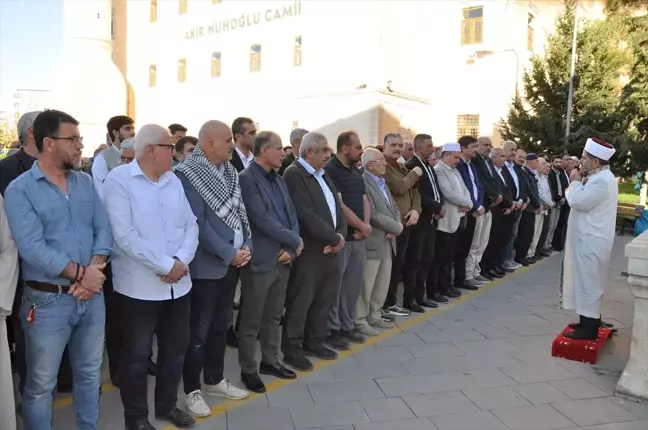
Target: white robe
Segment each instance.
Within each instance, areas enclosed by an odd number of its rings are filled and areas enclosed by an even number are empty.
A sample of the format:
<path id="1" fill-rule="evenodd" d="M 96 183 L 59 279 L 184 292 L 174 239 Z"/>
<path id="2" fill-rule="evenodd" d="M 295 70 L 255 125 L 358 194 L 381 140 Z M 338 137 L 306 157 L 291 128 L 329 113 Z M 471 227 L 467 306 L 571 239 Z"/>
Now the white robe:
<path id="1" fill-rule="evenodd" d="M 566 198 L 571 208 L 568 224 L 564 261 L 562 290 L 563 309 L 575 309 L 578 314 L 590 318 L 601 318 L 601 301 L 603 296 L 609 262 L 614 240 L 617 209 L 618 185 L 612 172 L 606 167 L 597 172 L 590 174 L 585 185 L 578 181 L 572 183 L 566 191 Z"/>

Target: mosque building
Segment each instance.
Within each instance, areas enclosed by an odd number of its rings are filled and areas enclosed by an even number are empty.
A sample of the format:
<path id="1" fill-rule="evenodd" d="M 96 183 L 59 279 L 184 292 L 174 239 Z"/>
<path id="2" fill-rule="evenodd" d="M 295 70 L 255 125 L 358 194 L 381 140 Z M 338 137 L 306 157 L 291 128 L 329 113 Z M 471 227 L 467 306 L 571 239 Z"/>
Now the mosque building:
<path id="1" fill-rule="evenodd" d="M 124 112 L 134 117 L 138 125 L 151 122 L 163 124 L 182 123 L 194 134 L 204 121 L 216 118 L 230 123 L 237 116 L 251 117 L 261 129 L 274 130 L 286 138 L 290 130 L 296 127 L 322 131 L 332 142 L 340 131 L 355 129 L 365 145 L 378 144 L 386 133 L 399 130 L 407 139 L 420 132 L 430 133 L 436 143 L 451 141 L 464 134 L 493 136 L 494 143 L 500 141 L 498 122 L 506 116 L 516 89 L 521 87 L 523 71 L 533 54 L 542 54 L 548 36 L 553 30 L 556 16 L 564 6 L 563 1 L 491 0 L 434 0 L 408 1 L 400 0 L 85 0 L 64 0 L 66 5 L 89 4 L 109 4 L 111 12 L 106 35 L 112 48 L 112 62 L 121 73 L 121 83 L 95 82 L 102 97 L 112 97 L 125 108 L 101 113 L 105 118 Z M 116 80 L 112 71 L 104 79 Z"/>

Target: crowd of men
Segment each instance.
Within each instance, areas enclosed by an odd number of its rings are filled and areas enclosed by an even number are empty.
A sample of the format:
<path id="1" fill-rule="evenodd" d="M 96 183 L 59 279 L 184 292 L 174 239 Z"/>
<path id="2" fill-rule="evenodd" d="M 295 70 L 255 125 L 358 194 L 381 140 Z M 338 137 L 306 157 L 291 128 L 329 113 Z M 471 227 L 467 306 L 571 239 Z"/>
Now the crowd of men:
<path id="1" fill-rule="evenodd" d="M 77 429 L 96 429 L 99 412 L 100 377 L 105 340 L 112 384 L 120 388 L 127 430 L 148 430 L 147 376 L 155 374 L 154 415 L 183 429 L 195 426 L 195 418 L 212 414 L 204 395 L 238 400 L 266 390 L 259 374 L 293 380 L 295 371 L 312 371 L 311 357 L 334 361 L 338 352 L 394 326 L 395 318 L 432 309 L 563 249 L 569 210 L 565 195 L 570 183 L 569 172 L 577 166 L 569 156 L 543 157 L 526 152 L 510 141 L 495 149 L 488 137 L 461 136 L 456 142 L 435 146 L 430 135 L 420 134 L 407 144 L 397 132 L 386 135 L 382 145 L 364 147 L 357 132 L 342 132 L 333 143 L 322 134 L 301 129 L 291 131 L 289 152 L 278 134 L 268 131 L 258 132 L 252 119 L 238 117 L 231 126 L 216 120 L 205 122 L 194 138 L 178 123 L 167 128 L 147 123 L 136 131 L 132 118 L 116 115 L 107 122 L 107 144 L 88 165 L 80 166 L 83 143 L 76 119 L 62 111 L 26 113 L 17 123 L 21 149 L 0 162 L 0 191 L 4 197 L 4 211 L 0 211 L 1 277 L 7 290 L 16 291 L 14 303 L 7 302 L 8 293 L 0 294 L 0 317 L 12 311 L 10 337 L 20 384 L 21 412 L 26 430 L 51 429 L 53 389 L 73 391 Z M 224 356 L 227 343 L 237 346 L 243 389 L 224 378 Z M 177 407 L 177 388 L 182 378 L 185 396 L 182 409 Z M 236 322 L 232 318 L 238 283 L 242 289 Z M 156 364 L 152 359 L 154 336 L 157 340 Z M 17 253 L 12 236 L 22 265 L 18 283 Z M 261 361 L 256 360 L 257 339 L 260 343 Z"/>

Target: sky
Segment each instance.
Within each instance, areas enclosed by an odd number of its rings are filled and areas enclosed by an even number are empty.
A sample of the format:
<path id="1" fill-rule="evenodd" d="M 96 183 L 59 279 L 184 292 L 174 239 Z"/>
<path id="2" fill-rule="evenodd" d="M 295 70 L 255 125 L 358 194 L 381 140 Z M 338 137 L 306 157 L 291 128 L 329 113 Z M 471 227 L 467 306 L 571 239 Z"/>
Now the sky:
<path id="1" fill-rule="evenodd" d="M 16 89 L 51 89 L 52 83 L 62 52 L 63 29 L 62 20 L 62 0 L 0 0 L 0 110 L 10 110 L 13 105 L 13 95 Z"/>

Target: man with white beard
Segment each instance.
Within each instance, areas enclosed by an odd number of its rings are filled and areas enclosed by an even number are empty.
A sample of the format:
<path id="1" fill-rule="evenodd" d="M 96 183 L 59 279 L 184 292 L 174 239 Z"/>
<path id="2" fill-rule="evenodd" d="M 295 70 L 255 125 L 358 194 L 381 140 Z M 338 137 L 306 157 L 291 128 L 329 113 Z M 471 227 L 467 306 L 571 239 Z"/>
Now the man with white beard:
<path id="1" fill-rule="evenodd" d="M 573 169 L 570 174 L 571 183 L 565 194 L 571 209 L 568 225 L 561 290 L 564 309 L 576 309 L 580 319 L 579 323 L 571 325 L 575 330 L 565 335 L 568 338 L 593 340 L 597 338 L 598 329 L 601 324 L 601 303 L 608 266 L 614 241 L 618 191 L 616 180 L 609 168 L 609 160 L 616 150 L 611 145 L 600 139 L 590 138 L 586 143 L 581 160 L 582 166 L 581 170 Z"/>

